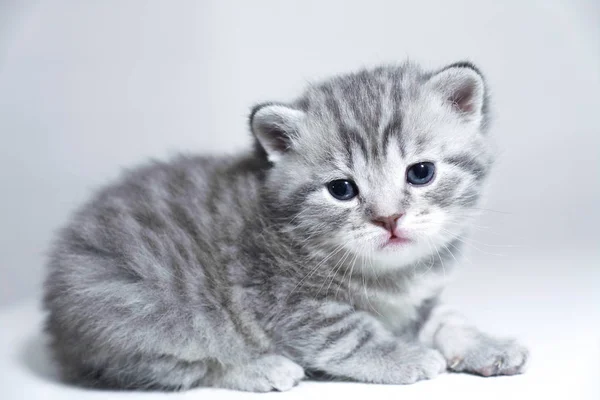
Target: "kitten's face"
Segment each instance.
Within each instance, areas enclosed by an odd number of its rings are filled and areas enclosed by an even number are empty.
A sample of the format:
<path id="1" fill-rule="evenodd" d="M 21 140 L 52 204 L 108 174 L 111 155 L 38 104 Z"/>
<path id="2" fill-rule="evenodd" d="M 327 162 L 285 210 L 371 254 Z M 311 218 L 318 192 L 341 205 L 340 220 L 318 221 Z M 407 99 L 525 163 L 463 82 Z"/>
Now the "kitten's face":
<path id="1" fill-rule="evenodd" d="M 277 204 L 278 217 L 286 222 L 285 226 L 317 249 L 348 254 L 347 258 L 358 256 L 371 258 L 379 265 L 402 266 L 451 245 L 463 231 L 470 217 L 474 215 L 484 179 L 491 162 L 487 139 L 481 130 L 484 119 L 484 86 L 481 76 L 470 67 L 460 65 L 429 76 L 410 66 L 370 71 L 338 78 L 310 89 L 294 108 L 275 105 L 264 107 L 273 114 L 266 114 L 261 108 L 254 114 L 253 129 L 269 136 L 256 135 L 274 163 L 268 178 L 268 186 Z"/>

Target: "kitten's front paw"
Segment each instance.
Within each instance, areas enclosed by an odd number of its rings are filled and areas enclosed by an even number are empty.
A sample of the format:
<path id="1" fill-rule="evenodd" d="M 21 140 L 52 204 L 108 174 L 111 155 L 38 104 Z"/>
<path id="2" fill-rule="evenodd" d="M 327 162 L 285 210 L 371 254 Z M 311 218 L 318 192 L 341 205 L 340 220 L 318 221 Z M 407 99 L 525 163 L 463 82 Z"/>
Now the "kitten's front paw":
<path id="1" fill-rule="evenodd" d="M 482 335 L 477 338 L 472 346 L 470 346 L 461 354 L 451 355 L 448 359 L 448 365 L 450 370 L 467 372 L 477 374 L 482 376 L 513 375 L 525 372 L 528 363 L 529 353 L 527 349 L 513 340 L 498 339 Z"/>
<path id="2" fill-rule="evenodd" d="M 282 356 L 275 355 L 266 356 L 257 364 L 252 377 L 252 391 L 264 392 L 273 390 L 278 391 L 285 391 L 289 390 L 298 384 L 305 376 L 303 368 L 292 361 Z"/>
<path id="3" fill-rule="evenodd" d="M 304 377 L 304 371 L 302 367 L 284 356 L 273 354 L 269 354 L 261 357 L 245 365 L 236 366 L 226 370 L 224 374 L 211 381 L 205 382 L 206 386 L 212 386 L 252 392 L 287 391 L 298 384 Z"/>
<path id="4" fill-rule="evenodd" d="M 427 348 L 421 348 L 418 353 L 408 357 L 398 366 L 400 370 L 398 384 L 411 384 L 421 380 L 432 379 L 447 369 L 447 364 L 445 359 L 439 351 Z"/>

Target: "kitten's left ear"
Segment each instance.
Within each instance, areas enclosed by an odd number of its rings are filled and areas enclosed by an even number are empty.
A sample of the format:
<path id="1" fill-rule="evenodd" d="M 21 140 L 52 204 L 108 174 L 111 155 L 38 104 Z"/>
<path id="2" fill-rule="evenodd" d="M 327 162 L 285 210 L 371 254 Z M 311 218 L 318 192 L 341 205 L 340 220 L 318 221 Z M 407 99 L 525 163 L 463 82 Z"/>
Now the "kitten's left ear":
<path id="1" fill-rule="evenodd" d="M 297 136 L 299 126 L 305 115 L 304 112 L 290 107 L 286 105 L 273 103 L 265 103 L 254 107 L 250 116 L 250 127 L 260 146 L 266 153 L 268 160 L 274 163 L 278 161 L 281 157 L 293 147 L 294 140 Z"/>
<path id="2" fill-rule="evenodd" d="M 432 76 L 427 83 L 437 92 L 441 94 L 448 103 L 457 112 L 463 117 L 469 120 L 479 120 L 486 113 L 486 87 L 484 79 L 481 73 L 473 64 L 466 62 L 451 64 Z"/>

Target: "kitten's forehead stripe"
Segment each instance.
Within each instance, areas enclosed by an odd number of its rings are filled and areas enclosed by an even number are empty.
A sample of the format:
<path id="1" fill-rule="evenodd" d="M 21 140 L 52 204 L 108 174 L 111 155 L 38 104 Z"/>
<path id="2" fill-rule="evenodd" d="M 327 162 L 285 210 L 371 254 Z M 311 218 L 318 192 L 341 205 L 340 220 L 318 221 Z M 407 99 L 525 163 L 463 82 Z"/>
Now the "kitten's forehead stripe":
<path id="1" fill-rule="evenodd" d="M 390 122 L 388 122 L 383 132 L 382 143 L 382 147 L 387 155 L 387 151 L 391 136 L 396 134 L 399 138 L 402 136 L 398 134 L 402 131 L 402 120 L 400 115 L 396 115 Z M 400 140 L 399 147 L 402 157 L 405 157 L 405 148 L 404 141 Z"/>
<path id="2" fill-rule="evenodd" d="M 402 157 L 406 157 L 407 149 L 406 135 L 403 131 L 403 119 L 402 102 L 405 96 L 404 92 L 410 92 L 410 86 L 403 81 L 405 75 L 397 69 L 383 67 L 370 71 L 364 71 L 335 78 L 312 87 L 298 103 L 299 106 L 312 108 L 312 115 L 327 115 L 330 120 L 330 128 L 336 132 L 327 132 L 327 134 L 338 134 L 346 150 L 352 151 L 354 143 L 366 158 L 380 164 L 388 153 L 391 138 L 395 137 Z M 352 164 L 351 158 L 347 163 Z"/>
<path id="3" fill-rule="evenodd" d="M 358 130 L 349 127 L 340 122 L 340 132 L 341 138 L 344 144 L 345 149 L 351 152 L 356 148 L 357 148 L 361 151 L 364 158 L 367 159 L 368 157 L 368 147 L 367 143 L 368 137 L 363 136 Z"/>
<path id="4" fill-rule="evenodd" d="M 415 151 L 419 153 L 425 151 L 425 150 L 427 146 L 427 137 L 424 135 L 418 135 L 415 142 Z"/>
<path id="5" fill-rule="evenodd" d="M 343 122 L 342 114 L 340 109 L 340 105 L 338 103 L 337 98 L 333 92 L 333 89 L 330 87 L 323 87 L 323 91 L 326 97 L 325 98 L 326 103 L 325 104 L 329 112 L 333 114 L 334 121 L 336 122 L 338 126 Z"/>

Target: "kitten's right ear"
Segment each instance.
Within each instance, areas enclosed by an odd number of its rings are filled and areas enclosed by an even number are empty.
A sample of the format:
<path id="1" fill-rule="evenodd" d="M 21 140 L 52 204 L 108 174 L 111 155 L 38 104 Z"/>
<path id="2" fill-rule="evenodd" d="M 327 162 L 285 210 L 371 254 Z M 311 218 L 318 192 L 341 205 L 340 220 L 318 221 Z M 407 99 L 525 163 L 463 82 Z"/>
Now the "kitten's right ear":
<path id="1" fill-rule="evenodd" d="M 449 105 L 464 118 L 470 120 L 479 120 L 486 115 L 486 87 L 484 79 L 479 69 L 469 62 L 460 62 L 449 65 L 436 73 L 429 79 L 427 84 L 443 96 Z"/>
<path id="2" fill-rule="evenodd" d="M 303 111 L 298 110 L 282 104 L 270 103 L 264 103 L 254 107 L 250 116 L 250 127 L 260 146 L 266 153 L 268 160 L 274 163 L 278 161 L 288 150 L 292 148 L 295 137 L 297 137 L 298 127 L 305 115 Z"/>

